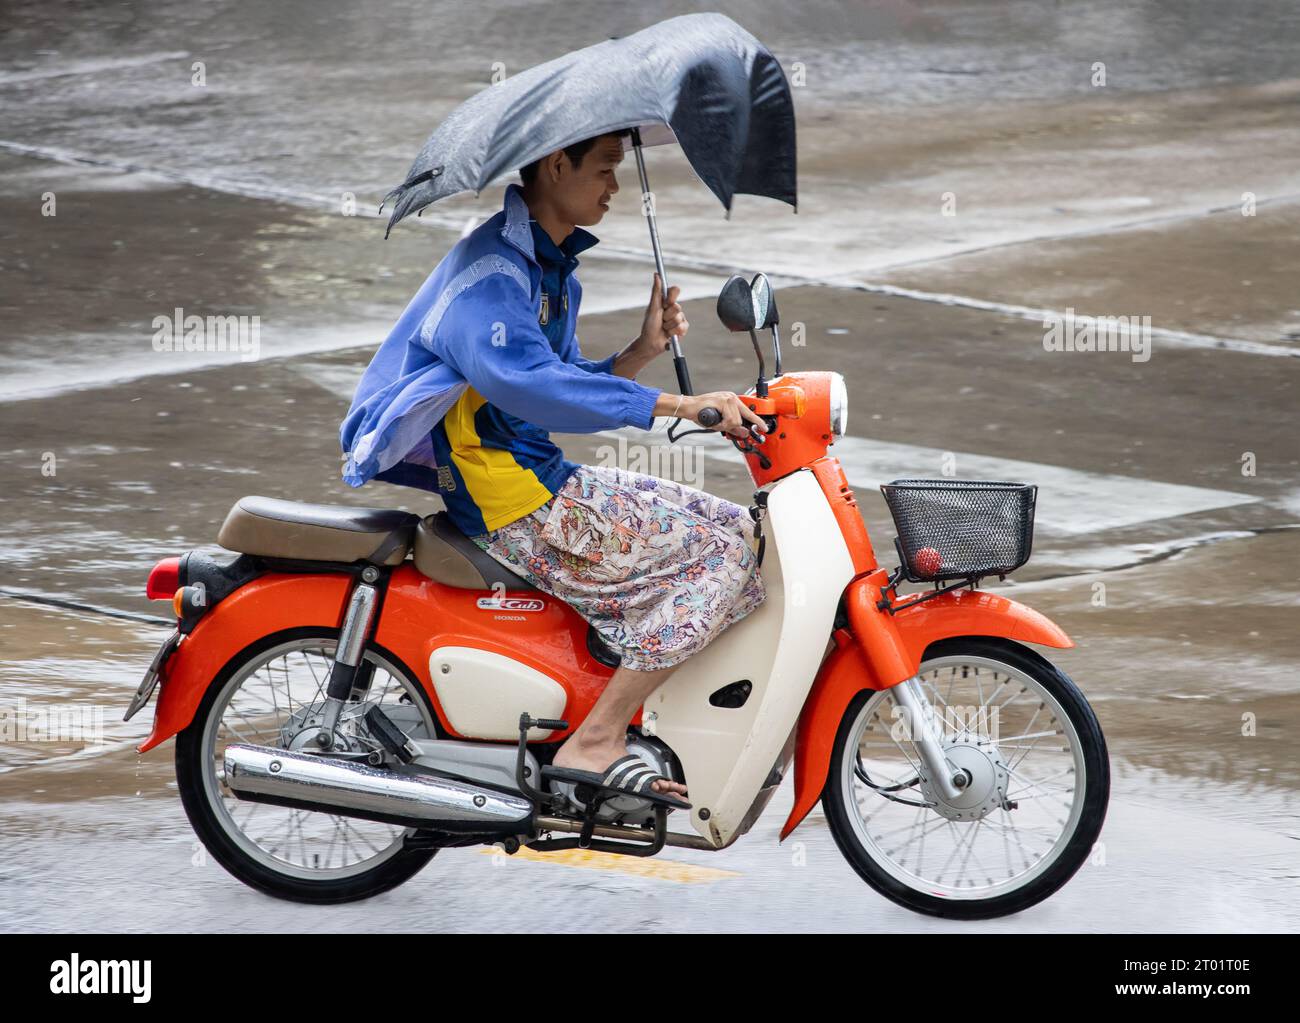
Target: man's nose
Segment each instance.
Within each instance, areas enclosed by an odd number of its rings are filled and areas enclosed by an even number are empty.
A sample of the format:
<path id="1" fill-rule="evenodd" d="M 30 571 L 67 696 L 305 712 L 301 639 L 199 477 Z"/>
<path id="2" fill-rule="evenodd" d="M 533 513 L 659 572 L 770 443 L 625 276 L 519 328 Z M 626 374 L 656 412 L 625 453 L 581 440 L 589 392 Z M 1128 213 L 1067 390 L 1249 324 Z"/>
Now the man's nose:
<path id="1" fill-rule="evenodd" d="M 616 194 L 619 190 L 619 186 L 615 175 L 611 175 L 609 192 L 612 195 Z"/>

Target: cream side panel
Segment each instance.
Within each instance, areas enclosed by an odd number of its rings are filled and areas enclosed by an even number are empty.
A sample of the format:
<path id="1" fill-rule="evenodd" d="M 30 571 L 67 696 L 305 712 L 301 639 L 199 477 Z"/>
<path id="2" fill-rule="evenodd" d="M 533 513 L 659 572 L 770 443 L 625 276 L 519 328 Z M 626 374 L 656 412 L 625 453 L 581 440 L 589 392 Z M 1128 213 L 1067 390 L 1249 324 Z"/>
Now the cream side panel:
<path id="1" fill-rule="evenodd" d="M 825 653 L 839 599 L 854 573 L 851 556 L 826 498 L 812 473 L 805 470 L 786 478 L 771 488 L 764 528 L 769 538 L 762 572 L 768 595 L 762 606 L 728 629 L 681 667 L 644 706 L 655 715 L 653 728 L 681 759 L 692 805 L 691 824 L 716 847 L 729 844 L 791 734 Z M 746 678 L 754 687 L 744 707 L 734 709 L 716 708 L 708 702 L 710 694 L 726 684 Z"/>
<path id="2" fill-rule="evenodd" d="M 566 707 L 566 692 L 558 681 L 509 657 L 469 647 L 446 646 L 434 649 L 430 656 L 430 673 L 440 703 L 452 728 L 460 735 L 468 738 L 517 741 L 519 716 L 526 711 L 536 717 L 560 718 Z M 529 740 L 539 740 L 553 735 L 550 730 L 530 729 Z"/>

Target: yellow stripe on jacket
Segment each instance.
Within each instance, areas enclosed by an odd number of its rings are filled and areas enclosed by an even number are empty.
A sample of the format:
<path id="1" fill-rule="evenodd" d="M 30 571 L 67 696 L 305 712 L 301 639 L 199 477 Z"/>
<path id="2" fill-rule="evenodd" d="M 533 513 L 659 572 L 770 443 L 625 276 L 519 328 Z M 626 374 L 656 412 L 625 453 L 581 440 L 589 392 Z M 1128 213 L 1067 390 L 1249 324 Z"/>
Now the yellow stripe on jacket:
<path id="1" fill-rule="evenodd" d="M 550 500 L 553 495 L 540 481 L 532 469 L 522 466 L 511 452 L 499 448 L 483 446 L 475 425 L 476 413 L 487 403 L 485 398 L 470 386 L 446 415 L 444 425 L 454 463 L 471 497 L 480 510 L 487 530 L 495 530 L 533 511 Z"/>

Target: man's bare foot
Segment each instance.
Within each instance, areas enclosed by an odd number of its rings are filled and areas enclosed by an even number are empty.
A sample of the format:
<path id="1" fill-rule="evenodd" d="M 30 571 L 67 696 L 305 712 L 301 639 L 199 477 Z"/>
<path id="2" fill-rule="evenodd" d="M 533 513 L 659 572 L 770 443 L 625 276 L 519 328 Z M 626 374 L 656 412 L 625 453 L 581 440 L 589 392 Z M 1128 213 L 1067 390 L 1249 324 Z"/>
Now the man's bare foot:
<path id="1" fill-rule="evenodd" d="M 561 747 L 554 758 L 553 766 L 588 771 L 604 776 L 611 764 L 629 754 L 624 741 L 596 743 L 584 742 L 580 733 L 574 733 Z M 652 783 L 653 790 L 659 793 L 683 796 L 687 795 L 686 785 L 668 780 L 660 780 Z"/>

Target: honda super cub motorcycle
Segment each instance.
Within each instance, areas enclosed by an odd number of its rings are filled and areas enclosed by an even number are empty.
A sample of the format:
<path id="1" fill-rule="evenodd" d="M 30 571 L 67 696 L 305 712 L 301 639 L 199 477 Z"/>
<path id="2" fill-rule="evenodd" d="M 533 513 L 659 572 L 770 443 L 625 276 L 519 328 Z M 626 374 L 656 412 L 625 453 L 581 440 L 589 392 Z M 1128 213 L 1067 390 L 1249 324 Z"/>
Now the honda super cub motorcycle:
<path id="1" fill-rule="evenodd" d="M 667 846 L 720 851 L 747 833 L 792 767 L 795 801 L 780 833 L 788 837 L 820 799 L 835 842 L 860 876 L 881 894 L 918 912 L 957 918 L 987 918 L 1030 907 L 1060 888 L 1085 861 L 1101 829 L 1110 788 L 1106 746 L 1092 710 L 1072 681 L 1028 645 L 1069 648 L 1068 636 L 1040 613 L 976 587 L 980 579 L 1017 569 L 1031 552 L 1035 488 L 1026 484 L 946 480 L 897 482 L 884 488 L 898 531 L 899 568 L 881 567 L 841 465 L 826 452 L 845 428 L 847 397 L 842 377 L 832 372 L 781 373 L 776 307 L 767 278 L 729 280 L 718 302 L 724 325 L 751 333 L 760 379 L 743 398 L 769 425 L 768 435 L 737 440 L 757 487 L 753 509 L 768 600 L 678 669 L 629 724 L 629 750 L 689 788 L 688 830 L 668 830 L 669 809 L 659 798 L 558 781 L 548 765 L 560 743 L 583 720 L 619 660 L 574 610 L 505 570 L 438 514 L 306 505 L 254 497 L 239 500 L 223 524 L 218 542 L 239 555 L 222 561 L 196 552 L 159 562 L 148 577 L 149 596 L 173 601 L 178 627 L 157 654 L 127 713 L 136 714 L 161 684 L 153 729 L 141 753 L 175 736 L 177 780 L 185 811 L 210 853 L 239 880 L 279 897 L 324 904 L 365 898 L 403 883 L 443 848 L 488 844 L 544 851 L 578 848 L 649 857 Z M 777 372 L 766 378 L 758 330 L 771 329 Z M 930 587 L 901 594 L 904 581 Z"/>

